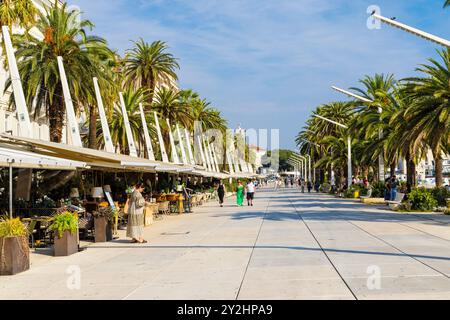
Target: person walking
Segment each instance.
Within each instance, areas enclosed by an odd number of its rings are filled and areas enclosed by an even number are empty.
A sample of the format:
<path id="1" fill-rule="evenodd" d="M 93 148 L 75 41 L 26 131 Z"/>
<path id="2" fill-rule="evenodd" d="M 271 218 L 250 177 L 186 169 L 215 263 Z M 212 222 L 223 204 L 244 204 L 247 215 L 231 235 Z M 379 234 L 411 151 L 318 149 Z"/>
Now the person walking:
<path id="1" fill-rule="evenodd" d="M 390 201 L 391 199 L 391 187 L 390 182 L 391 184 L 391 178 L 386 178 L 385 183 L 385 193 L 384 197 L 386 201 Z"/>
<path id="2" fill-rule="evenodd" d="M 241 181 L 239 179 L 237 189 L 236 191 L 237 203 L 238 206 L 243 206 L 244 197 L 244 193 L 245 189 Z"/>
<path id="3" fill-rule="evenodd" d="M 132 239 L 132 243 L 148 243 L 143 237 L 144 229 L 144 216 L 145 200 L 142 194 L 145 188 L 141 183 L 137 183 L 131 196 L 129 206 L 128 215 L 127 234 L 126 232 L 127 237 Z"/>
<path id="4" fill-rule="evenodd" d="M 396 175 L 393 175 L 392 179 L 391 177 L 390 188 L 390 199 L 391 201 L 395 201 L 397 194 L 397 189 L 399 185 L 400 184 L 398 179 L 397 179 Z"/>
<path id="5" fill-rule="evenodd" d="M 308 193 L 311 193 L 313 186 L 311 181 L 308 181 L 307 184 Z"/>
<path id="6" fill-rule="evenodd" d="M 315 186 L 315 190 L 318 194 L 320 190 L 320 182 L 318 181 L 316 181 Z"/>
<path id="7" fill-rule="evenodd" d="M 223 207 L 224 199 L 226 190 L 222 180 L 220 180 L 217 189 L 217 195 L 218 193 L 220 207 Z"/>
<path id="8" fill-rule="evenodd" d="M 253 206 L 253 202 L 255 193 L 255 187 L 253 182 L 251 181 L 250 180 L 246 187 L 247 198 L 248 206 Z"/>

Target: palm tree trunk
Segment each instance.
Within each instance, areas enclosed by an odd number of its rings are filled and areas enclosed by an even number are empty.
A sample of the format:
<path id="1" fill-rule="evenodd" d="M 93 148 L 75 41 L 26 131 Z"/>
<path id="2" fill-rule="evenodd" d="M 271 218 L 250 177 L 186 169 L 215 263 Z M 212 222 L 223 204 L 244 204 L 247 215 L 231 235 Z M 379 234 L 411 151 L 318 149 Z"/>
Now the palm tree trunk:
<path id="1" fill-rule="evenodd" d="M 407 163 L 407 184 L 408 192 L 411 192 L 412 188 L 413 188 L 417 185 L 416 176 L 416 165 L 414 159 L 412 159 L 410 154 L 407 154 L 405 158 L 405 159 Z"/>
<path id="2" fill-rule="evenodd" d="M 363 178 L 369 177 L 369 168 L 368 166 L 364 166 L 363 169 L 363 176 L 364 176 Z"/>
<path id="3" fill-rule="evenodd" d="M 443 161 L 442 156 L 440 150 L 435 150 L 437 151 L 433 152 L 433 156 L 435 160 L 435 169 L 436 183 L 436 187 L 438 187 L 439 188 L 443 186 Z"/>
<path id="4" fill-rule="evenodd" d="M 152 72 L 150 72 L 149 78 L 147 82 L 150 90 L 150 92 L 148 96 L 148 101 L 150 109 L 151 107 L 153 102 L 154 94 L 155 94 L 156 82 L 153 76 Z"/>
<path id="5" fill-rule="evenodd" d="M 395 172 L 397 164 L 396 161 L 392 161 L 390 167 L 390 173 L 391 177 L 395 175 Z"/>
<path id="6" fill-rule="evenodd" d="M 89 108 L 89 116 L 90 114 L 89 123 L 89 132 L 88 147 L 92 149 L 97 149 L 97 115 L 96 108 L 94 105 L 90 105 Z"/>
<path id="7" fill-rule="evenodd" d="M 55 90 L 55 92 L 52 101 L 48 103 L 49 107 L 48 112 L 49 120 L 50 142 L 62 143 L 62 132 L 64 123 L 65 113 L 64 103 L 62 95 L 62 88 L 59 84 Z"/>

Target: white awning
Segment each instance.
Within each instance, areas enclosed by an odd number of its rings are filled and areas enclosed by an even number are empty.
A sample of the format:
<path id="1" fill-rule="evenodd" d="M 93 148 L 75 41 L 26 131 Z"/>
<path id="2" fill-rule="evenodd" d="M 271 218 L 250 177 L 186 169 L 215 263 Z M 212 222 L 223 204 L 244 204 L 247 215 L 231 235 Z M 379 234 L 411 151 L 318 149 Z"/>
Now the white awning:
<path id="1" fill-rule="evenodd" d="M 44 155 L 31 151 L 27 151 L 12 147 L 6 146 L 0 146 L 0 166 L 9 166 L 11 163 L 13 167 L 17 168 L 40 169 L 69 170 L 75 170 L 78 168 L 88 168 L 88 166 L 85 162 L 75 161 Z"/>

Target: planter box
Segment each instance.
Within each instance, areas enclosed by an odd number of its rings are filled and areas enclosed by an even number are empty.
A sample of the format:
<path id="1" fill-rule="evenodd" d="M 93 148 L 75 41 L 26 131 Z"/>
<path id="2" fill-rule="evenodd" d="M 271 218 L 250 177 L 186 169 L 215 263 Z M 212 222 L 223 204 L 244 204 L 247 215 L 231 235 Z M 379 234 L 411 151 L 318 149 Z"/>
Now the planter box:
<path id="1" fill-rule="evenodd" d="M 111 226 L 105 217 L 101 217 L 99 218 L 95 218 L 94 220 L 95 238 L 95 242 L 98 243 L 106 242 L 114 240 L 113 239 L 113 234 Z"/>
<path id="2" fill-rule="evenodd" d="M 366 198 L 362 197 L 361 200 L 361 202 L 365 204 L 376 205 L 384 205 L 386 204 L 386 200 L 385 202 L 384 198 Z"/>
<path id="3" fill-rule="evenodd" d="M 65 231 L 62 238 L 58 238 L 58 234 L 55 234 L 54 243 L 54 256 L 58 257 L 61 256 L 68 256 L 74 254 L 78 252 L 78 247 L 77 234 L 73 235 L 70 231 Z"/>
<path id="4" fill-rule="evenodd" d="M 0 238 L 0 275 L 14 275 L 25 271 L 30 268 L 30 262 L 28 241 L 27 237 L 11 237 L 9 238 Z"/>

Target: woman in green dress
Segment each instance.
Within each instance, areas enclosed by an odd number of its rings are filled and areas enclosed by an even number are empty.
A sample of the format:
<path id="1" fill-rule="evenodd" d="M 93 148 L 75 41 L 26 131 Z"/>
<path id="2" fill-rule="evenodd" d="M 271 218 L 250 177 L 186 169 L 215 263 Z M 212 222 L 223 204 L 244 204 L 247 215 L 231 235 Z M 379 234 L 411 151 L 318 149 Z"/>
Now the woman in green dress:
<path id="1" fill-rule="evenodd" d="M 237 205 L 239 206 L 243 206 L 244 197 L 244 193 L 245 189 L 241 181 L 238 181 L 237 192 Z"/>

